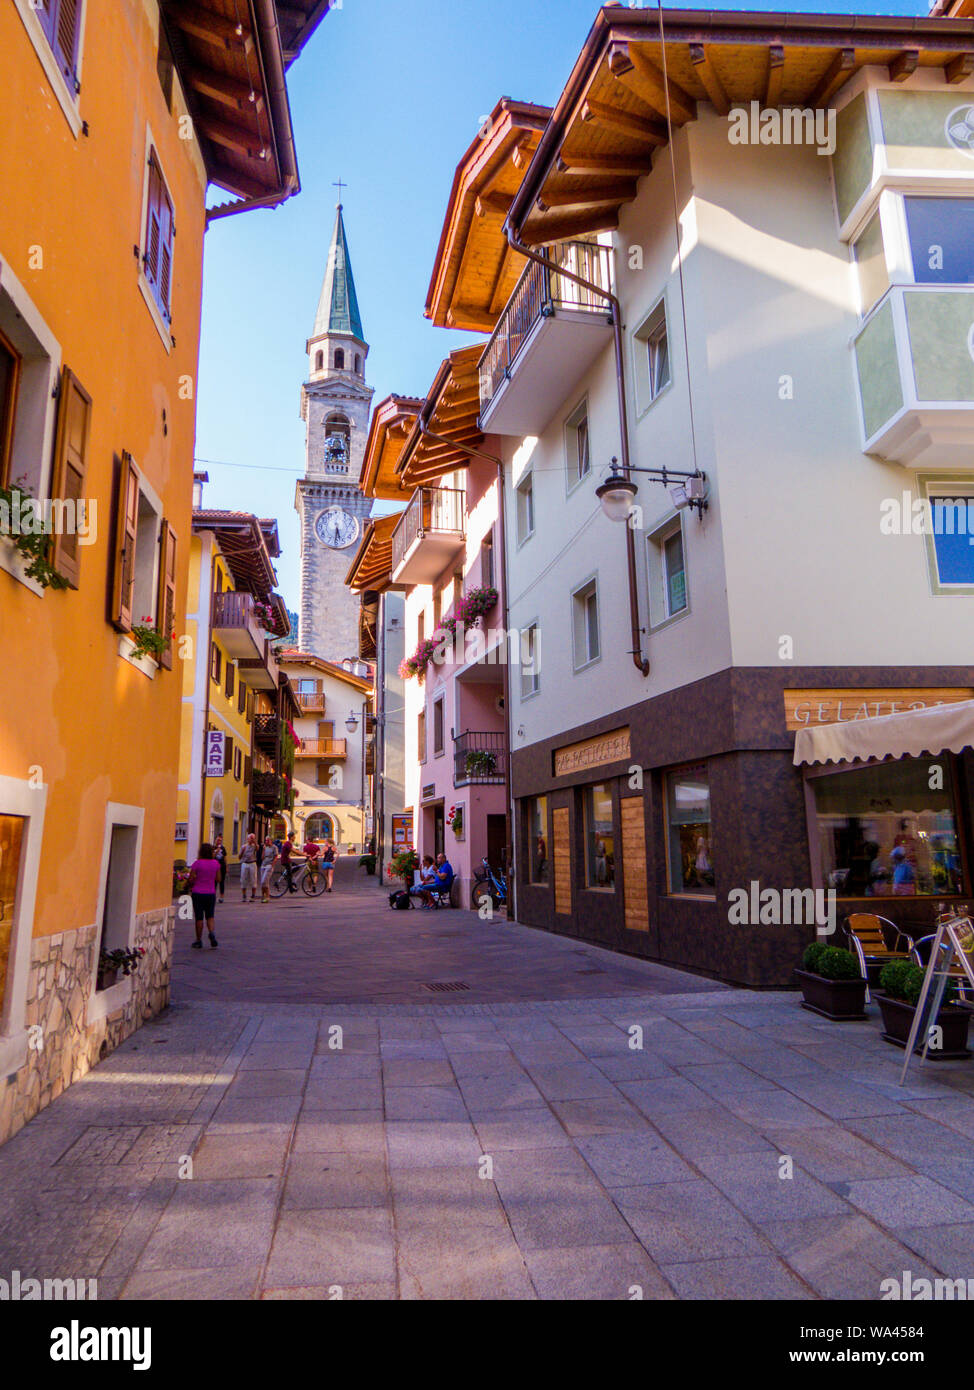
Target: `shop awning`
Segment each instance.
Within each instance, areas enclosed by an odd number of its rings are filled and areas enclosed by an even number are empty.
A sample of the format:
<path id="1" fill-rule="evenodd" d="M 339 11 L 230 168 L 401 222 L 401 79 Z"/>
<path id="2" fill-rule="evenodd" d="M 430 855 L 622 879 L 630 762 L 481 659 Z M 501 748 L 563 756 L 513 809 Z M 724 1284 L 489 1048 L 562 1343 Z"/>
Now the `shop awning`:
<path id="1" fill-rule="evenodd" d="M 861 761 L 909 756 L 934 755 L 946 751 L 958 753 L 974 744 L 974 701 L 965 701 L 878 717 L 801 729 L 796 733 L 794 765 L 818 763 Z"/>

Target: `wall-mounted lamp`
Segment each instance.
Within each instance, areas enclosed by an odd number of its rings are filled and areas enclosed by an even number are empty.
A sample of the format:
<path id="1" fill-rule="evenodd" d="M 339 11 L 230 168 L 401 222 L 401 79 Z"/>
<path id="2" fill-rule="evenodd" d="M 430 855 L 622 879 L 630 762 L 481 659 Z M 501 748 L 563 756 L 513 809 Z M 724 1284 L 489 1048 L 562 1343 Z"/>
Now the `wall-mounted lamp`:
<path id="1" fill-rule="evenodd" d="M 630 467 L 629 474 L 638 473 L 646 475 L 653 481 L 669 487 L 671 479 L 685 479 L 684 483 L 670 488 L 671 498 L 676 509 L 697 509 L 702 520 L 703 511 L 708 509 L 708 498 L 706 486 L 706 474 L 702 472 L 689 472 L 659 468 L 646 468 Z M 620 472 L 617 459 L 612 457 L 609 477 L 595 490 L 604 512 L 609 519 L 616 522 L 626 522 L 630 514 L 633 499 L 638 491 L 636 483 Z"/>
<path id="2" fill-rule="evenodd" d="M 350 711 L 349 715 L 345 722 L 345 726 L 349 734 L 354 734 L 358 726 L 358 719 L 354 711 Z"/>

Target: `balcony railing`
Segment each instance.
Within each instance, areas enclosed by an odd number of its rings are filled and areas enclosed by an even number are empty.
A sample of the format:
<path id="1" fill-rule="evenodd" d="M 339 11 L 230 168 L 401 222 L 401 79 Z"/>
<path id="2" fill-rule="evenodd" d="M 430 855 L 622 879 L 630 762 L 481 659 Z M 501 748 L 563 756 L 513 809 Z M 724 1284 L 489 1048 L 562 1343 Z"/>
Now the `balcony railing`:
<path id="1" fill-rule="evenodd" d="M 458 787 L 470 784 L 503 784 L 505 780 L 506 736 L 502 731 L 466 731 L 454 737 L 454 785 Z"/>
<path id="2" fill-rule="evenodd" d="M 264 655 L 265 637 L 254 615 L 254 601 L 252 595 L 246 592 L 223 592 L 213 595 L 212 624 L 213 635 L 218 638 L 228 656 L 234 659 L 253 659 Z"/>
<path id="3" fill-rule="evenodd" d="M 481 414 L 486 411 L 502 385 L 510 376 L 521 348 L 539 322 L 560 310 L 581 312 L 608 318 L 610 311 L 607 299 L 553 269 L 531 261 L 522 274 L 480 360 L 479 368 Z M 570 271 L 602 290 L 611 293 L 611 249 L 595 243 L 572 241 L 546 247 L 546 255 L 560 267 Z"/>
<path id="4" fill-rule="evenodd" d="M 323 713 L 325 709 L 325 696 L 322 691 L 314 692 L 295 692 L 295 697 L 301 711 L 311 713 Z"/>
<path id="5" fill-rule="evenodd" d="M 276 749 L 280 737 L 281 721 L 276 713 L 257 713 L 254 717 L 254 736 L 257 746 L 266 750 Z"/>
<path id="6" fill-rule="evenodd" d="M 318 738 L 316 739 L 302 739 L 295 751 L 295 758 L 331 758 L 344 759 L 347 755 L 347 739 L 330 739 Z"/>
<path id="7" fill-rule="evenodd" d="M 278 809 L 286 804 L 287 798 L 287 788 L 283 779 L 278 773 L 262 771 L 255 771 L 252 776 L 251 795 L 251 802 L 270 809 Z"/>
<path id="8" fill-rule="evenodd" d="M 463 544 L 465 496 L 463 489 L 425 488 L 416 489 L 392 536 L 392 576 L 394 582 L 412 584 L 430 582 L 438 576 Z"/>

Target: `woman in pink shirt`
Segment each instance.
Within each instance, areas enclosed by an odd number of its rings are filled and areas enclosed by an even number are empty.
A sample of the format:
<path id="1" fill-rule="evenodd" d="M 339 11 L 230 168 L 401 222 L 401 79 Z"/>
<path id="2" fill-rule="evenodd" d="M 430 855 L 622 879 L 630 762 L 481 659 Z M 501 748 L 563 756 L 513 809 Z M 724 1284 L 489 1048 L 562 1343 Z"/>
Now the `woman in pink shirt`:
<path id="1" fill-rule="evenodd" d="M 207 924 L 211 948 L 216 948 L 218 943 L 213 930 L 216 896 L 221 867 L 212 845 L 205 843 L 200 846 L 199 856 L 191 866 L 186 887 L 191 891 L 195 917 L 196 939 L 192 944 L 192 949 L 202 949 L 202 938 L 204 919 Z"/>

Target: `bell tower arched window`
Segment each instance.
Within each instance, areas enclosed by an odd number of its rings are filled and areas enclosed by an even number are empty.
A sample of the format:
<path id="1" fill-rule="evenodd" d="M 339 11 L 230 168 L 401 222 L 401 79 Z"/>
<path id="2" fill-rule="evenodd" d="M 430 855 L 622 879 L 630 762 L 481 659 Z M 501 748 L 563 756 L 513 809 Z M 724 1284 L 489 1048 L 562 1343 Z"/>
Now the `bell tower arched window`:
<path id="1" fill-rule="evenodd" d="M 315 370 L 319 371 L 323 369 L 323 353 L 320 349 L 316 354 L 315 359 Z"/>
<path id="2" fill-rule="evenodd" d="M 337 348 L 334 354 L 334 365 L 335 369 L 342 370 L 345 366 L 345 354 L 343 349 Z"/>
<path id="3" fill-rule="evenodd" d="M 357 353 L 354 358 L 354 370 L 356 374 L 361 374 L 361 356 Z"/>

